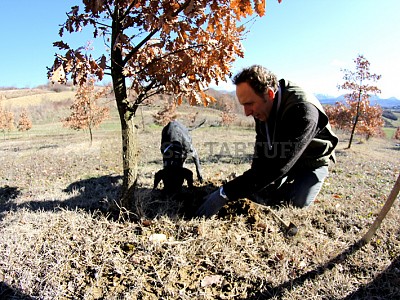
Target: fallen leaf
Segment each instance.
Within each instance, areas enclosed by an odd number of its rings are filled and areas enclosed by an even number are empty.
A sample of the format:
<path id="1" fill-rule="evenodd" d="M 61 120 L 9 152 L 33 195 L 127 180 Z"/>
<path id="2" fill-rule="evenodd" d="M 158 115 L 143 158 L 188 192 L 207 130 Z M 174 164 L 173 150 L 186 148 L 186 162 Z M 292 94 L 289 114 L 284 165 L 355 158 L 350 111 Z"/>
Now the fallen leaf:
<path id="1" fill-rule="evenodd" d="M 167 241 L 167 238 L 165 234 L 153 234 L 149 236 L 149 241 L 155 243 L 161 243 Z"/>
<path id="2" fill-rule="evenodd" d="M 299 269 L 304 269 L 307 265 L 305 261 L 301 261 L 298 265 Z"/>
<path id="3" fill-rule="evenodd" d="M 143 226 L 148 227 L 152 225 L 152 221 L 150 220 L 143 220 L 142 223 Z"/>

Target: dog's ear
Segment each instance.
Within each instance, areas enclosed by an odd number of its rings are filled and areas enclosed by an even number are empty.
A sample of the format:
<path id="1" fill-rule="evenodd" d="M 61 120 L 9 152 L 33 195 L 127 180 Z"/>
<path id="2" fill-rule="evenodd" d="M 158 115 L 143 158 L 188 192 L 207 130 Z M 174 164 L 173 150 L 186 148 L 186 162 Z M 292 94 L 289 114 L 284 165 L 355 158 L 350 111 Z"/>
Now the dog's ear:
<path id="1" fill-rule="evenodd" d="M 190 170 L 186 168 L 182 168 L 182 171 L 183 177 L 187 182 L 187 184 L 189 188 L 193 188 L 193 172 Z"/>
<path id="2" fill-rule="evenodd" d="M 164 169 L 159 170 L 155 175 L 154 180 L 153 190 L 155 190 L 160 182 L 162 180 L 163 180 L 165 174 Z"/>

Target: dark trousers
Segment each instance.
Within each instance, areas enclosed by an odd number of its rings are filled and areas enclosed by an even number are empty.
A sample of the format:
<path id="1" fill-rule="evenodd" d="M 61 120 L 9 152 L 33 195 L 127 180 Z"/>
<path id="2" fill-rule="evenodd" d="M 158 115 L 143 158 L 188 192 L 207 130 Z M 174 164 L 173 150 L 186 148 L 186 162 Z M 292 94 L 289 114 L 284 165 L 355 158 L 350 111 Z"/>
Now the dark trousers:
<path id="1" fill-rule="evenodd" d="M 316 169 L 308 170 L 302 170 L 292 173 L 267 187 L 254 195 L 253 200 L 268 205 L 276 205 L 284 203 L 289 203 L 297 207 L 306 207 L 312 204 L 320 191 L 324 181 L 328 174 L 328 166 L 323 166 Z"/>

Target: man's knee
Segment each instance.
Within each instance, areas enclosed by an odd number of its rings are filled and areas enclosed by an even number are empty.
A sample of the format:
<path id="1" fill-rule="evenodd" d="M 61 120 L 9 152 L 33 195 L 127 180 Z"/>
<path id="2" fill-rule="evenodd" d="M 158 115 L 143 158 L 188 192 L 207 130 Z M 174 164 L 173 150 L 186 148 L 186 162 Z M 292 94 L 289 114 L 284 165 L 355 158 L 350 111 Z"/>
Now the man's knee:
<path id="1" fill-rule="evenodd" d="M 302 208 L 310 206 L 314 201 L 319 193 L 321 189 L 325 179 L 328 174 L 328 167 L 322 167 L 307 173 L 308 174 L 303 174 L 294 180 L 293 190 L 291 192 L 291 196 L 289 201 L 293 206 Z"/>

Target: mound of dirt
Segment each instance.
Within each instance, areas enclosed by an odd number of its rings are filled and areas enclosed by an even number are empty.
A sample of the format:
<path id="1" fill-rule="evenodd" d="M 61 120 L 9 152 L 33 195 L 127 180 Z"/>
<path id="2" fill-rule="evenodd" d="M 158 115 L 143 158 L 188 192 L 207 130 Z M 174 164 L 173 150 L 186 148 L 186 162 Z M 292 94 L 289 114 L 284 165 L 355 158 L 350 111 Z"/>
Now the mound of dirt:
<path id="1" fill-rule="evenodd" d="M 162 194 L 162 192 L 158 193 L 156 197 L 162 198 L 166 201 L 176 202 L 178 208 L 177 215 L 184 217 L 186 219 L 190 219 L 196 217 L 196 212 L 203 203 L 206 196 L 218 189 L 223 184 L 219 181 L 210 180 L 201 184 L 196 184 L 192 190 L 184 188 L 181 193 L 173 195 L 172 197 L 168 197 Z M 240 215 L 245 217 L 248 223 L 255 224 L 260 220 L 260 211 L 256 205 L 251 201 L 247 199 L 241 199 L 234 202 L 230 202 L 221 209 L 216 217 L 218 218 L 231 220 Z"/>

